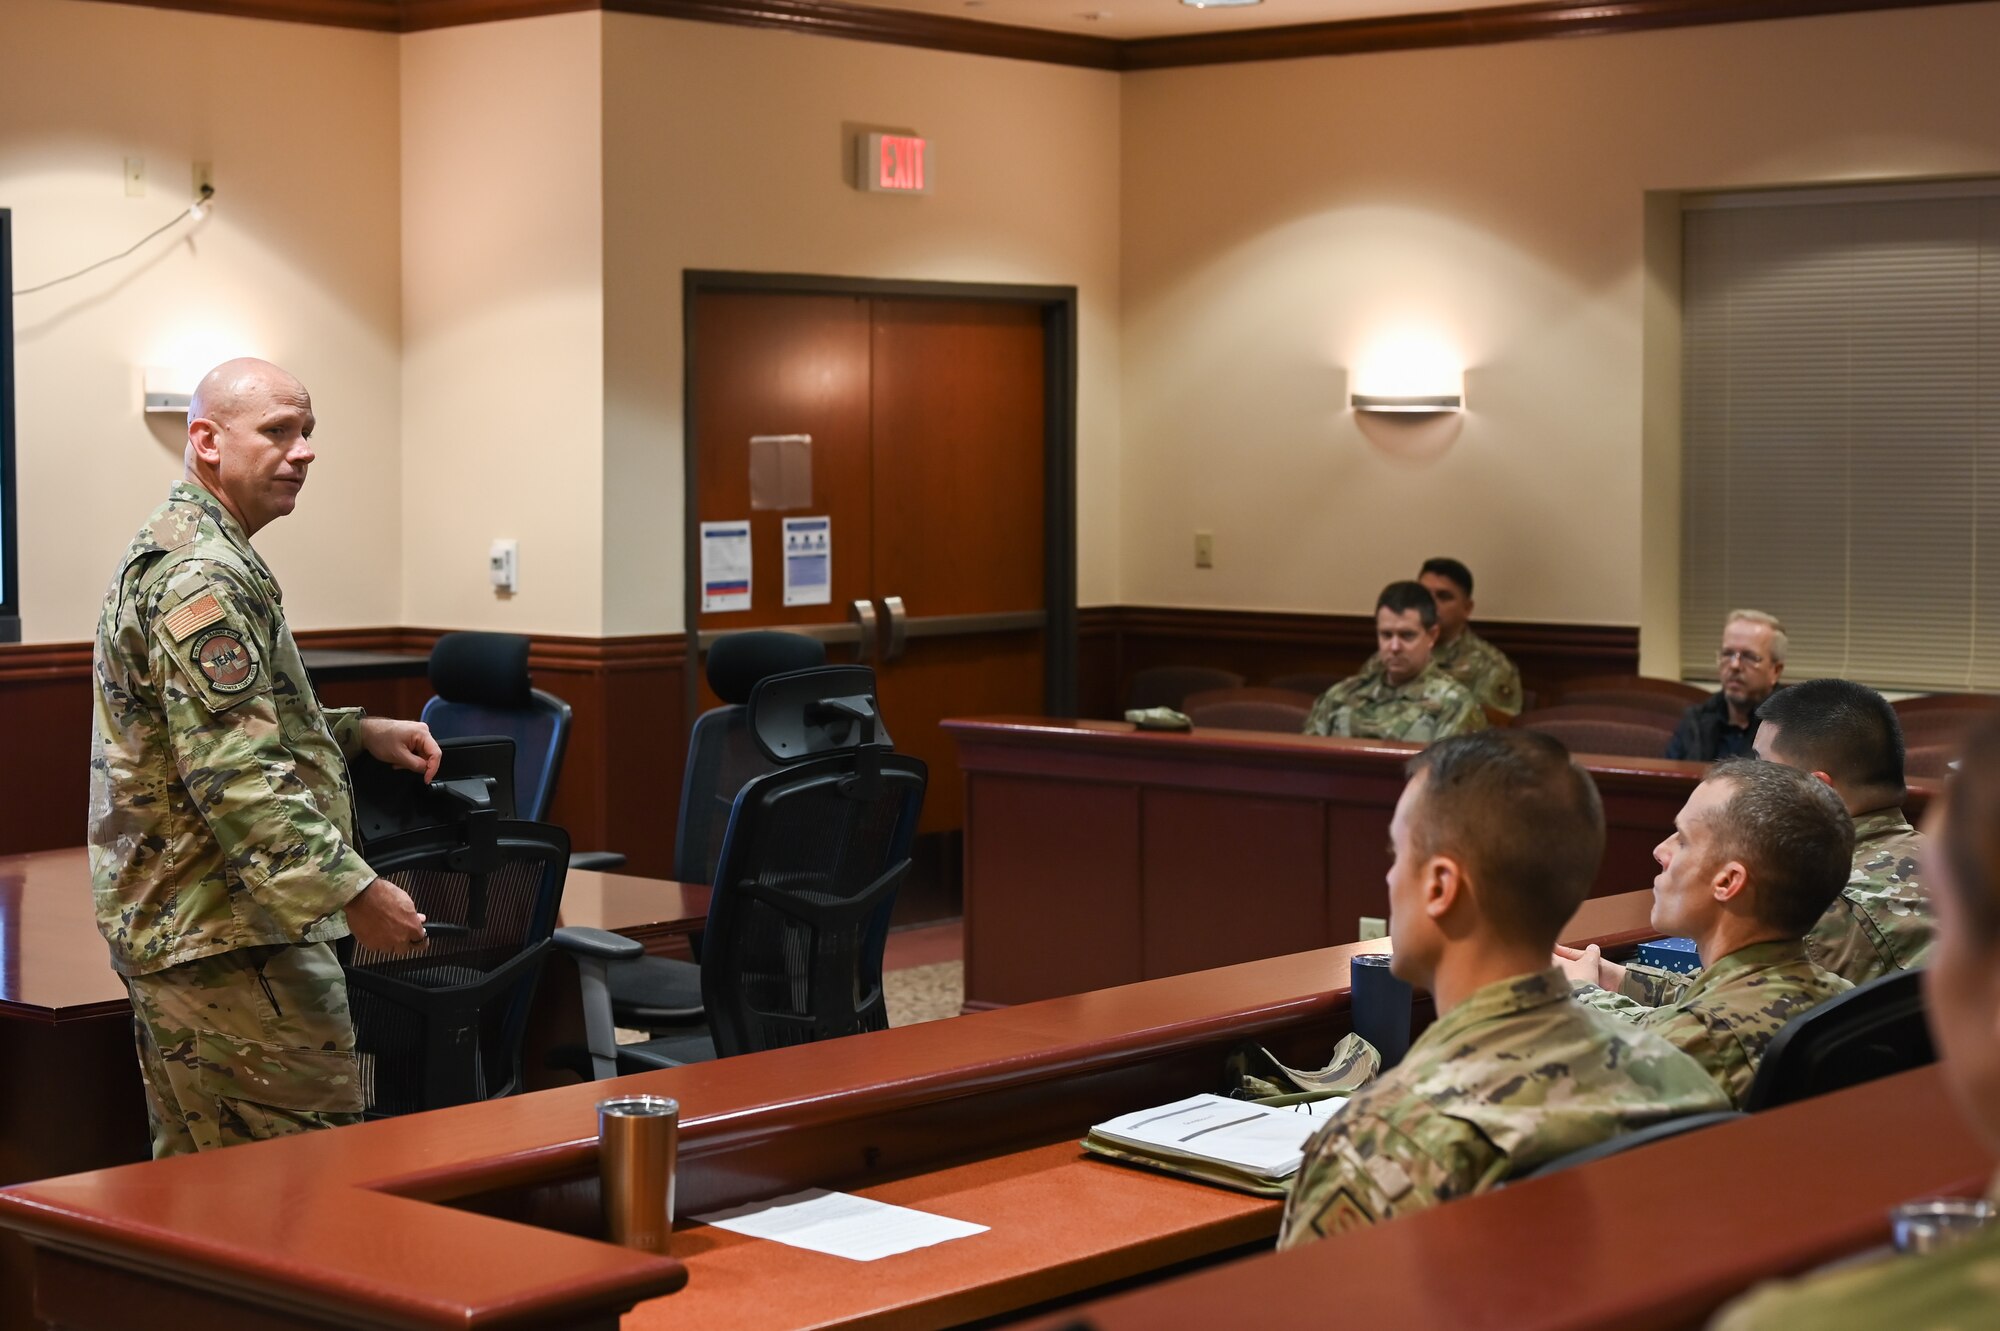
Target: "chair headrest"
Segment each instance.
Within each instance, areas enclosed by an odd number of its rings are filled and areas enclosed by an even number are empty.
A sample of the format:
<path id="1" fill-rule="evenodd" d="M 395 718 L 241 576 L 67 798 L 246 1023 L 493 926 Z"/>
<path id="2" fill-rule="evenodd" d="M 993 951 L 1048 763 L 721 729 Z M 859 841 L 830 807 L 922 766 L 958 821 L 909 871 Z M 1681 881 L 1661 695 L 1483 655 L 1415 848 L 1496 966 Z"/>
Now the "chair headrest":
<path id="1" fill-rule="evenodd" d="M 873 669 L 858 665 L 823 666 L 765 678 L 757 685 L 748 704 L 749 724 L 754 741 L 770 761 L 783 765 L 843 750 L 863 748 L 889 749 L 893 747 L 880 722 Z"/>
<path id="2" fill-rule="evenodd" d="M 824 644 L 799 634 L 765 630 L 753 630 L 728 634 L 716 640 L 709 649 L 706 675 L 711 688 L 725 704 L 746 704 L 755 686 L 767 677 L 823 666 L 827 663 Z"/>
<path id="3" fill-rule="evenodd" d="M 526 707 L 530 702 L 529 639 L 523 635 L 488 632 L 452 632 L 439 637 L 429 659 L 429 679 L 434 692 L 448 701 L 500 708 Z"/>

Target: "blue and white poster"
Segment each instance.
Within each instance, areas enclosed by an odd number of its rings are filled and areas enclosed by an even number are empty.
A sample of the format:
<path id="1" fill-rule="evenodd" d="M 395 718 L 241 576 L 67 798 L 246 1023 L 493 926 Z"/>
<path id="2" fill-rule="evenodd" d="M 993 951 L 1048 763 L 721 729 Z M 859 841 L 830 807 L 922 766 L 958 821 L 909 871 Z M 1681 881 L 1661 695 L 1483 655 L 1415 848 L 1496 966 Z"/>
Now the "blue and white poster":
<path id="1" fill-rule="evenodd" d="M 814 517 L 788 517 L 783 519 L 784 565 L 783 602 L 785 606 L 831 604 L 831 571 L 830 516 Z"/>
<path id="2" fill-rule="evenodd" d="M 751 607 L 752 559 L 749 521 L 700 523 L 702 612 L 748 611 Z"/>

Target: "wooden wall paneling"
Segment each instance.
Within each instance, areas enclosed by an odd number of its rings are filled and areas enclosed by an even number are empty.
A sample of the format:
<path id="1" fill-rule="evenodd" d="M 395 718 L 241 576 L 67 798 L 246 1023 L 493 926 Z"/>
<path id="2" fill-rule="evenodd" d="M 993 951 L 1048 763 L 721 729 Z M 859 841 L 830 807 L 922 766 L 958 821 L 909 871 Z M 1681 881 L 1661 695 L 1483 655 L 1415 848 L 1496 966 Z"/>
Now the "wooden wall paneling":
<path id="1" fill-rule="evenodd" d="M 1155 978 L 1323 946 L 1331 943 L 1325 879 L 1315 869 L 1327 863 L 1324 807 L 1319 801 L 1230 795 L 1154 788 L 1142 792 L 1141 873 L 1145 891 L 1142 923 L 1145 978 Z"/>
<path id="2" fill-rule="evenodd" d="M 967 994 L 977 994 L 984 1005 L 1017 1003 L 1044 996 L 1024 989 L 1017 979 L 1041 966 L 1080 976 L 1082 988 L 1103 988 L 1146 979 L 1142 946 L 1139 791 L 1131 785 L 1050 783 L 1034 777 L 970 773 L 965 781 L 965 878 L 968 899 L 982 882 L 1005 892 L 1021 908 L 976 921 L 967 913 L 964 942 Z M 975 835 L 974 828 L 1032 829 L 1032 835 Z M 1087 901 L 1068 889 L 1078 879 L 1093 884 Z M 1052 863 L 1064 866 L 1061 875 L 1048 872 Z"/>
<path id="3" fill-rule="evenodd" d="M 1080 716 L 1113 717 L 1121 715 L 1124 703 L 1119 685 L 1125 677 L 1120 660 L 1119 611 L 1117 607 L 1086 607 L 1078 609 L 1076 713 Z"/>
<path id="4" fill-rule="evenodd" d="M 628 857 L 627 874 L 671 878 L 677 818 L 681 800 L 690 720 L 685 713 L 686 647 L 678 634 L 629 643 L 607 663 L 602 696 L 606 720 L 602 738 L 604 849 L 620 851 Z"/>
<path id="5" fill-rule="evenodd" d="M 0 733 L 5 733 L 4 762 L 0 762 L 0 854 L 74 846 L 83 842 L 87 831 L 88 767 L 92 728 L 91 648 L 89 644 L 54 644 L 0 649 Z"/>
<path id="6" fill-rule="evenodd" d="M 1118 716 L 1132 676 L 1139 670 L 1162 665 L 1204 665 L 1237 671 L 1254 684 L 1287 674 L 1308 671 L 1354 673 L 1375 650 L 1372 616 L 1126 606 L 1096 608 L 1089 612 L 1092 631 L 1116 640 L 1110 653 L 1114 681 L 1107 692 L 1102 674 L 1084 679 L 1080 697 L 1091 698 L 1095 709 L 1085 715 Z M 1475 628 L 1515 661 L 1527 689 L 1549 693 L 1560 680 L 1595 674 L 1634 674 L 1638 667 L 1638 636 L 1634 627 L 1480 621 Z M 1102 673 L 1107 652 L 1098 647 L 1096 669 Z"/>
<path id="7" fill-rule="evenodd" d="M 1391 796 L 1386 804 L 1369 805 L 1334 803 L 1327 804 L 1327 911 L 1331 943 L 1356 942 L 1363 915 L 1387 920 L 1388 904 L 1386 876 L 1391 863 L 1389 826 L 1396 796 Z"/>

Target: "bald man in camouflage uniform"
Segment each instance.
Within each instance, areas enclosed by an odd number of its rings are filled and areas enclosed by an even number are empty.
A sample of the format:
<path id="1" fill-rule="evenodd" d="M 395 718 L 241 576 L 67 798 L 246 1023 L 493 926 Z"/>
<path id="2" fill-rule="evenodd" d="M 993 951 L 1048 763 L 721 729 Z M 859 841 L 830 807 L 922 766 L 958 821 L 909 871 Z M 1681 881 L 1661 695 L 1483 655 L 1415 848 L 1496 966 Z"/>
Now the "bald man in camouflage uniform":
<path id="1" fill-rule="evenodd" d="M 191 405 L 185 476 L 133 539 L 108 590 L 97 628 L 89 838 L 97 921 L 132 1000 L 156 1157 L 354 1122 L 364 1109 L 344 980 L 330 942 L 351 932 L 368 947 L 395 952 L 422 946 L 424 918 L 396 884 L 377 878 L 353 848 L 353 801 L 344 759 L 360 750 L 430 777 L 440 754 L 425 726 L 320 709 L 285 619 L 279 587 L 248 537 L 293 507 L 313 457 L 311 400 L 293 377 L 261 361 L 231 361 L 205 376 Z"/>
<path id="2" fill-rule="evenodd" d="M 1813 964 L 1802 938 L 1846 882 L 1853 829 L 1847 813 L 1831 790 L 1810 776 L 1776 764 L 1740 760 L 1719 766 L 1692 794 L 1676 819 L 1676 829 L 1653 852 L 1662 870 L 1654 881 L 1651 925 L 1664 934 L 1694 938 L 1704 968 L 1666 1004 L 1648 1005 L 1624 988 L 1625 968 L 1603 961 L 1596 948 L 1557 954 L 1583 1002 L 1659 1034 L 1699 1062 L 1741 1109 L 1768 1044 L 1792 1019 L 1852 987 L 1849 982 Z"/>
<path id="3" fill-rule="evenodd" d="M 1440 1017 L 1411 1047 L 1401 1064 L 1358 1092 L 1308 1144 L 1286 1210 L 1278 1245 L 1288 1247 L 1479 1192 L 1574 1151 L 1675 1116 L 1728 1109 L 1728 1100 L 1700 1066 L 1658 1037 L 1571 1001 L 1569 980 L 1549 960 L 1558 932 L 1587 894 L 1605 843 L 1603 812 L 1593 783 L 1556 740 L 1534 731 L 1489 731 L 1442 741 L 1416 757 L 1390 826 L 1395 858 L 1388 877 L 1394 973 L 1433 994 Z"/>
<path id="4" fill-rule="evenodd" d="M 1304 734 L 1398 740 L 1422 743 L 1486 728 L 1485 712 L 1469 690 L 1436 668 L 1432 656 L 1438 633 L 1436 604 L 1428 591 L 1417 582 L 1390 583 L 1378 597 L 1376 612 L 1378 651 L 1359 674 L 1333 685 L 1315 703 L 1304 726 Z"/>

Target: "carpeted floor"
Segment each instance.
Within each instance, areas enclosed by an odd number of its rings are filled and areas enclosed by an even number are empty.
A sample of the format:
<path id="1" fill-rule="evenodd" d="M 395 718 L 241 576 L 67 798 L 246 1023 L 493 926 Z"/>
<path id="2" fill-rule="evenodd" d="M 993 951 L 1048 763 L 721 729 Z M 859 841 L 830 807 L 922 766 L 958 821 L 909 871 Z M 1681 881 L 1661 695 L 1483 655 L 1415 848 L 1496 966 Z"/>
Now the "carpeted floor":
<path id="1" fill-rule="evenodd" d="M 947 961 L 884 972 L 884 988 L 891 1026 L 903 1026 L 959 1015 L 964 995 L 963 961 Z"/>
<path id="2" fill-rule="evenodd" d="M 905 1026 L 959 1015 L 964 993 L 963 964 L 960 960 L 888 970 L 883 977 L 891 1026 Z M 648 1038 L 644 1031 L 620 1028 L 615 1035 L 619 1043 L 630 1043 Z"/>

